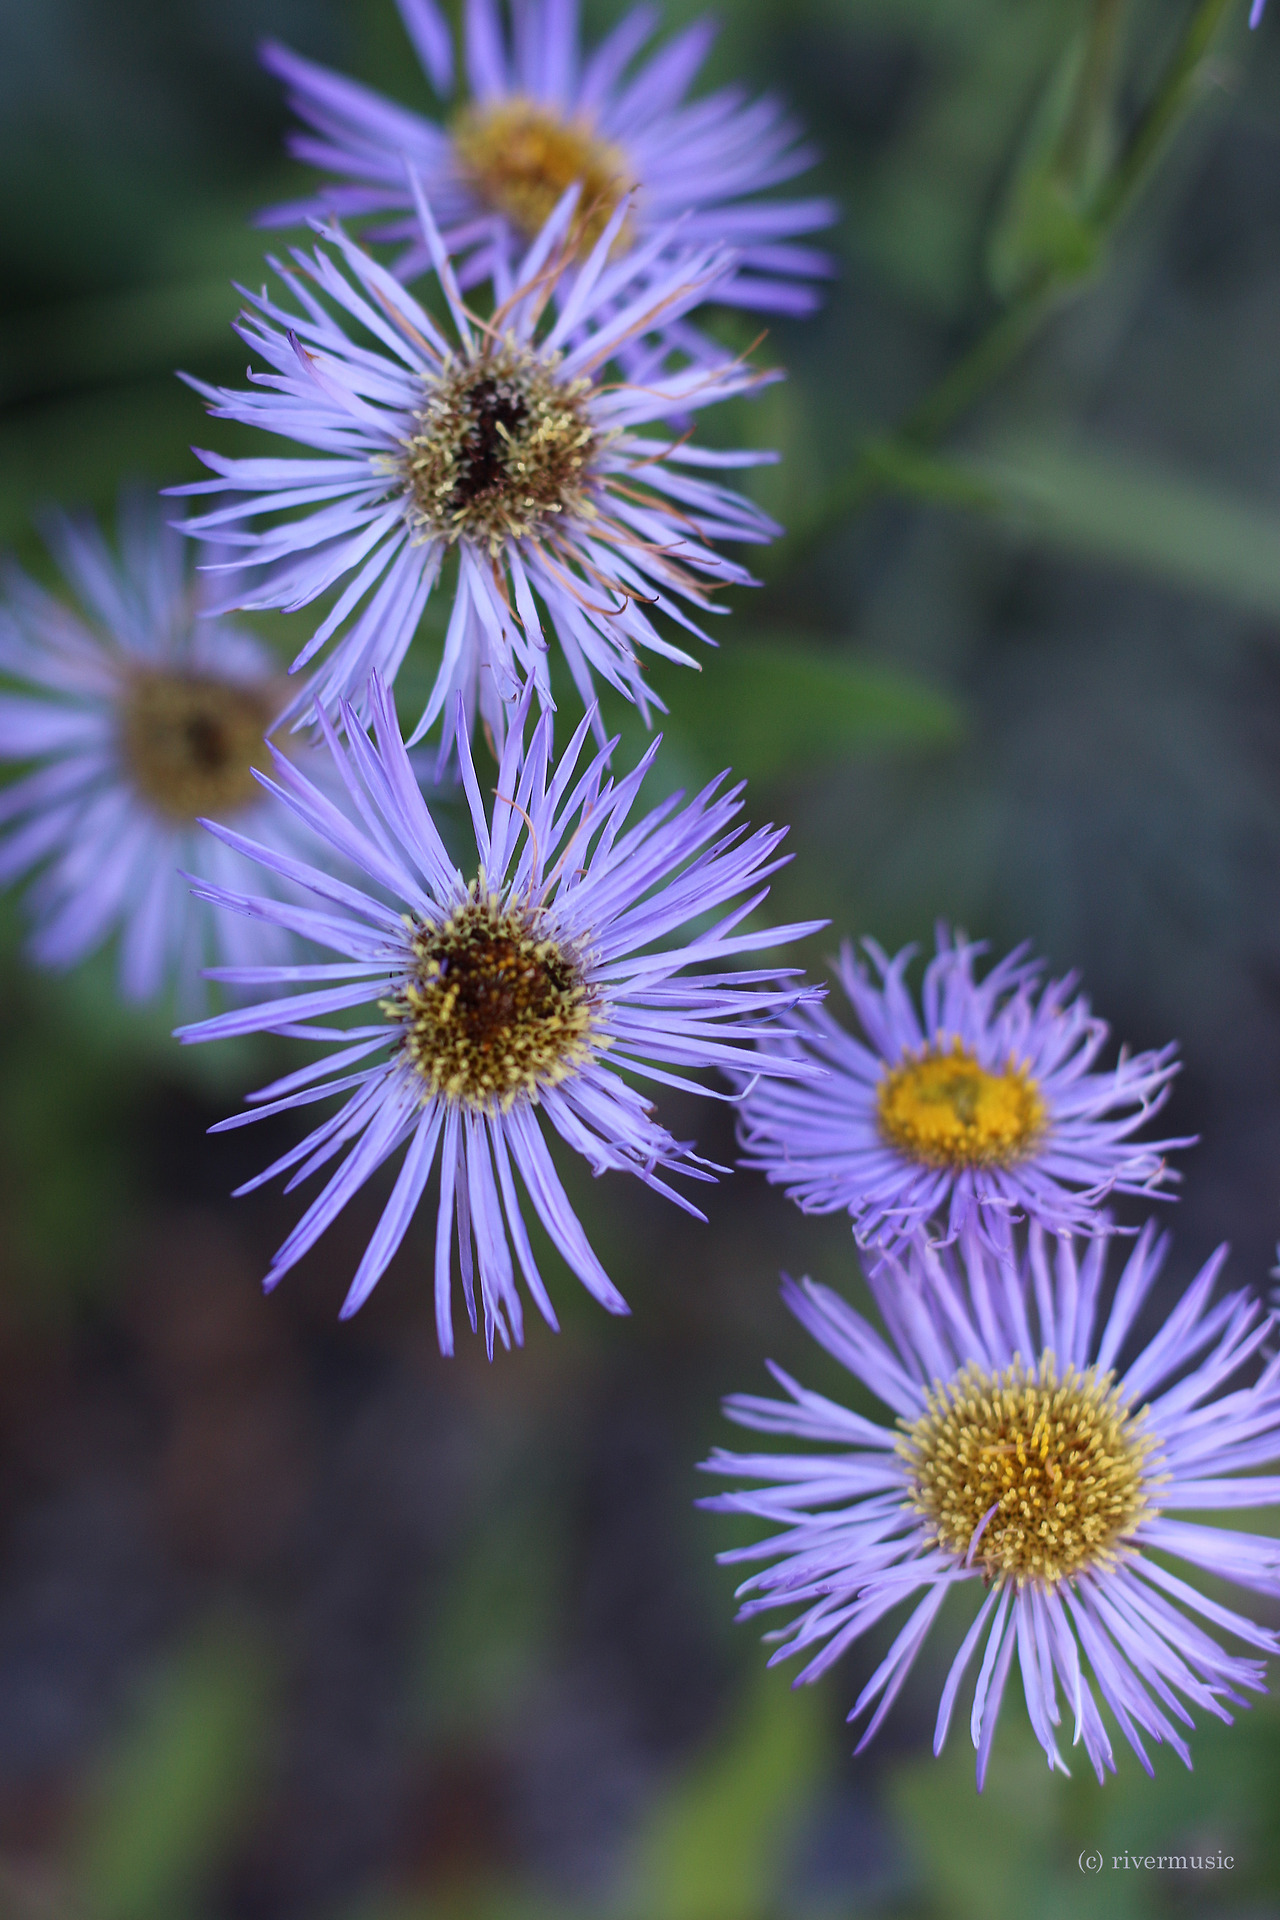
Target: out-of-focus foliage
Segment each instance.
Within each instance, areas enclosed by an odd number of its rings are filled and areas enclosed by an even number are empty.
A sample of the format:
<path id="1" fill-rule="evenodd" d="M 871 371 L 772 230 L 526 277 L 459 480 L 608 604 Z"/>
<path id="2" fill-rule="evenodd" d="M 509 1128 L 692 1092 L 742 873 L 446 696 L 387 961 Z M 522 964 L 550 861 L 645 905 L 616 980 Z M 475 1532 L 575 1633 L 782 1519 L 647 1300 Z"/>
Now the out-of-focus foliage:
<path id="1" fill-rule="evenodd" d="M 916 499 L 987 514 L 1018 534 L 1134 570 L 1146 576 L 1275 617 L 1280 616 L 1280 515 L 1177 469 L 1057 433 L 1011 435 L 954 458 L 920 455 L 886 444 L 872 449 L 886 487 Z"/>
<path id="2" fill-rule="evenodd" d="M 228 1845 L 249 1825 L 260 1780 L 266 1705 L 261 1653 L 240 1632 L 220 1627 L 203 1633 L 150 1678 L 132 1725 L 88 1787 L 88 1804 L 70 1848 L 73 1884 L 88 1913 L 98 1920 L 168 1920 L 199 1900 L 202 1884 Z"/>
<path id="3" fill-rule="evenodd" d="M 820 1701 L 811 1695 L 790 1696 L 782 1676 L 765 1674 L 754 1680 L 712 1750 L 681 1771 L 652 1811 L 638 1841 L 622 1905 L 623 1912 L 658 1920 L 717 1920 L 731 1912 L 745 1920 L 768 1920 L 784 1895 L 780 1884 L 788 1844 L 803 1814 L 806 1798 L 827 1769 L 829 1740 Z"/>
<path id="4" fill-rule="evenodd" d="M 1100 1790 L 1085 1764 L 1066 1782 L 1050 1777 L 1028 1727 L 1014 1718 L 981 1801 L 972 1793 L 971 1756 L 960 1743 L 940 1763 L 926 1757 L 893 1770 L 887 1790 L 902 1831 L 911 1836 L 918 1890 L 909 1911 L 929 1920 L 1015 1920 L 1026 1913 L 1149 1920 L 1183 1912 L 1269 1912 L 1280 1880 L 1280 1852 L 1272 1818 L 1280 1783 L 1280 1730 L 1274 1705 L 1266 1703 L 1230 1728 L 1212 1725 L 1199 1733 L 1194 1774 L 1167 1756 L 1150 1782 L 1137 1766 L 1122 1766 L 1118 1778 Z M 1140 1865 L 1142 1861 L 1212 1855 L 1232 1859 L 1230 1869 L 1197 1873 Z M 1101 1867 L 1080 1865 L 1091 1854 Z"/>

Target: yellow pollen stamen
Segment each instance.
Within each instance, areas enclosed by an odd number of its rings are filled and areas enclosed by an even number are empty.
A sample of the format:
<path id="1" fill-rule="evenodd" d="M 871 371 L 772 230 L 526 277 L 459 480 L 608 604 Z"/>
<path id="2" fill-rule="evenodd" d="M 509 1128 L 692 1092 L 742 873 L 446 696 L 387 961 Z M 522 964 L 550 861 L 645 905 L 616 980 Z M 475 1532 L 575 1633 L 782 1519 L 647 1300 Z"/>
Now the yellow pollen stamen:
<path id="1" fill-rule="evenodd" d="M 877 1121 L 882 1137 L 910 1157 L 930 1167 L 955 1170 L 979 1166 L 1010 1166 L 1027 1156 L 1040 1142 L 1047 1124 L 1046 1108 L 1035 1081 L 1012 1058 L 1003 1073 L 988 1072 L 957 1039 L 948 1049 L 939 1041 L 884 1074 L 877 1091 Z"/>
<path id="2" fill-rule="evenodd" d="M 481 201 L 510 220 L 528 239 L 536 236 L 568 187 L 579 181 L 583 187 L 570 240 L 575 251 L 585 252 L 593 245 L 634 182 L 624 154 L 583 120 L 567 121 L 542 103 L 517 95 L 492 104 L 471 103 L 460 112 L 451 126 L 456 167 Z M 630 244 L 624 227 L 618 246 Z"/>
<path id="3" fill-rule="evenodd" d="M 506 1112 L 522 1096 L 536 1103 L 542 1090 L 560 1083 L 606 1043 L 600 1035 L 598 1006 L 579 954 L 547 931 L 544 911 L 529 905 L 503 905 L 477 880 L 465 901 L 440 925 L 415 924 L 412 935 L 414 968 L 381 1010 L 402 1029 L 402 1054 L 423 1079 L 423 1099 L 441 1097 L 475 1109 Z"/>
<path id="4" fill-rule="evenodd" d="M 1129 1412 L 1112 1374 L 1071 1368 L 1059 1377 L 1054 1355 L 1046 1351 L 1037 1370 L 1028 1372 L 1020 1359 L 998 1374 L 971 1364 L 927 1396 L 928 1412 L 905 1428 L 897 1448 L 910 1467 L 910 1506 L 925 1518 L 936 1544 L 979 1569 L 988 1580 L 1051 1586 L 1096 1567 L 1111 1567 L 1142 1519 L 1151 1517 L 1147 1463 L 1156 1443 L 1142 1430 L 1142 1415 Z"/>
<path id="5" fill-rule="evenodd" d="M 544 534 L 557 516 L 568 512 L 586 520 L 596 517 L 589 491 L 592 462 L 602 443 L 583 404 L 592 384 L 583 377 L 568 382 L 558 377 L 559 355 L 539 356 L 509 337 L 487 346 L 477 359 L 451 363 L 429 389 L 398 464 L 407 487 L 411 517 L 425 536 L 453 542 L 464 536 L 486 545 L 495 557 L 505 544 Z"/>
<path id="6" fill-rule="evenodd" d="M 119 744 L 124 761 L 138 794 L 166 819 L 189 821 L 202 816 L 221 817 L 243 809 L 260 795 L 251 768 L 270 765 L 263 741 L 280 707 L 280 690 L 271 684 L 241 685 L 210 676 L 144 669 L 131 673 L 123 683 L 119 712 Z"/>

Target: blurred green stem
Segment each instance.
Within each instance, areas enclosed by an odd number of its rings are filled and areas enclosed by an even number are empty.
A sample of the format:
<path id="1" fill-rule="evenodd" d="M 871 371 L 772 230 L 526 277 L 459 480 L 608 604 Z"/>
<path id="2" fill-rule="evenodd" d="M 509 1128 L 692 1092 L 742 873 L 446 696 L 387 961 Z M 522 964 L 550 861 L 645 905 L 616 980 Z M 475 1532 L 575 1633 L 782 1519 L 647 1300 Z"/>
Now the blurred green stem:
<path id="1" fill-rule="evenodd" d="M 1078 86 L 1057 157 L 1058 172 L 1068 183 L 1083 179 L 1093 153 L 1098 130 L 1110 116 L 1119 47 L 1119 27 L 1125 0 L 1095 0 Z"/>
<path id="2" fill-rule="evenodd" d="M 938 442 L 976 402 L 999 375 L 1019 355 L 1042 324 L 1055 302 L 1061 286 L 1057 276 L 1045 269 L 999 315 L 901 423 L 896 436 L 912 449 L 926 448 Z"/>
<path id="3" fill-rule="evenodd" d="M 1158 93 L 1109 179 L 1104 184 L 1093 207 L 1093 218 L 1100 229 L 1110 229 L 1124 213 L 1148 177 L 1183 113 L 1189 108 L 1205 60 L 1218 29 L 1237 0 L 1201 0 L 1192 15 Z"/>
<path id="4" fill-rule="evenodd" d="M 1060 282 L 1047 273 L 1037 278 L 1003 311 L 900 424 L 894 434 L 867 440 L 842 475 L 838 475 L 807 519 L 775 546 L 762 568 L 767 587 L 782 582 L 833 533 L 886 493 L 915 493 L 910 477 L 923 472 L 917 456 L 938 443 L 1037 333 L 1060 294 Z"/>
<path id="5" fill-rule="evenodd" d="M 849 466 L 832 483 L 806 519 L 773 548 L 763 570 L 767 587 L 782 583 L 838 529 L 886 493 L 917 493 L 913 476 L 920 476 L 925 498 L 941 497 L 924 480 L 928 467 L 917 456 L 938 444 L 1039 332 L 1054 309 L 1081 284 L 1046 267 L 1021 289 L 889 436 L 878 436 L 861 446 Z M 1099 236 L 1109 236 L 1144 185 L 1183 114 L 1188 110 L 1215 34 L 1236 0 L 1201 0 L 1192 13 L 1159 88 L 1122 154 L 1101 184 L 1087 213 Z M 1086 142 L 1110 80 L 1118 23 L 1116 0 L 1097 0 L 1080 92 L 1079 137 Z"/>

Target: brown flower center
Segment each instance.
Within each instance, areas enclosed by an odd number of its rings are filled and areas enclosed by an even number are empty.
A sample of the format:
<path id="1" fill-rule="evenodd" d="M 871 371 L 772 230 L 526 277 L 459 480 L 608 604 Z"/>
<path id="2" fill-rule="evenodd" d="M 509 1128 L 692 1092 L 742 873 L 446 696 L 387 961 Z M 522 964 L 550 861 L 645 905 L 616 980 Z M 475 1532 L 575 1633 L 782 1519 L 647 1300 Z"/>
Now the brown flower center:
<path id="1" fill-rule="evenodd" d="M 424 1081 L 426 1093 L 475 1108 L 507 1111 L 521 1095 L 536 1101 L 542 1089 L 558 1084 L 590 1058 L 596 1044 L 597 1006 L 578 955 L 547 932 L 541 911 L 520 905 L 503 906 L 477 881 L 465 901 L 440 926 L 419 925 L 412 935 L 414 969 L 382 1010 L 403 1029 L 402 1051 Z"/>
<path id="2" fill-rule="evenodd" d="M 453 541 L 465 536 L 498 551 L 507 542 L 542 534 L 560 513 L 594 514 L 587 492 L 589 465 L 599 443 L 583 402 L 592 385 L 586 378 L 565 382 L 557 377 L 558 356 L 542 359 L 509 338 L 480 358 L 449 368 L 431 388 L 405 445 L 403 468 L 413 516 L 425 535 Z"/>
<path id="3" fill-rule="evenodd" d="M 276 688 L 268 684 L 244 686 L 210 676 L 143 669 L 128 677 L 120 709 L 120 743 L 124 759 L 137 791 L 157 811 L 171 820 L 189 821 L 204 816 L 220 817 L 245 808 L 259 793 L 251 768 L 268 764 L 263 738 L 277 716 Z"/>

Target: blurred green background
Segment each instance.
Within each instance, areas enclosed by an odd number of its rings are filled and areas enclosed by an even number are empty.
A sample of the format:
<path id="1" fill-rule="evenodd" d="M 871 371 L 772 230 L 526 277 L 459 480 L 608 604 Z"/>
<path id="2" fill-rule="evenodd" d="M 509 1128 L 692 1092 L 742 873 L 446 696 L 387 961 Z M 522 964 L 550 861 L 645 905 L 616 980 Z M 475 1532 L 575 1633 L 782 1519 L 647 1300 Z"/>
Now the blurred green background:
<path id="1" fill-rule="evenodd" d="M 1051 1779 L 1012 1701 L 981 1802 L 963 1740 L 936 1764 L 927 1748 L 952 1631 L 945 1621 L 872 1753 L 854 1762 L 843 1715 L 883 1648 L 871 1641 L 819 1687 L 794 1695 L 732 1618 L 732 1580 L 712 1559 L 738 1536 L 691 1505 L 724 1390 L 761 1388 L 766 1353 L 833 1393 L 843 1384 L 786 1320 L 775 1295 L 780 1265 L 861 1292 L 847 1229 L 803 1219 L 751 1177 L 716 1190 L 701 1228 L 626 1181 L 565 1176 L 634 1315 L 609 1322 L 559 1273 L 560 1337 L 534 1324 L 522 1355 L 437 1357 L 423 1235 L 348 1327 L 335 1314 L 381 1196 L 371 1188 L 269 1303 L 257 1283 L 295 1205 L 270 1191 L 233 1205 L 224 1196 L 292 1134 L 204 1136 L 266 1064 L 250 1047 L 180 1056 L 165 1017 L 122 1013 L 107 960 L 66 981 L 29 973 L 12 902 L 0 922 L 0 1910 L 18 1920 L 883 1920 L 1280 1914 L 1280 1717 L 1271 1703 L 1196 1736 L 1194 1776 L 1163 1754 L 1152 1784 L 1125 1751 L 1115 1781 Z M 774 326 L 760 354 L 791 376 L 712 430 L 783 450 L 759 494 L 794 531 L 738 603 L 702 676 L 655 673 L 673 711 L 659 784 L 732 763 L 751 778 L 751 816 L 790 819 L 794 860 L 776 889 L 782 913 L 831 915 L 812 966 L 846 933 L 924 939 L 940 914 L 1001 945 L 1031 935 L 1058 971 L 1077 966 L 1121 1037 L 1186 1050 L 1170 1131 L 1194 1131 L 1170 1285 L 1230 1236 L 1236 1279 L 1267 1284 L 1280 1192 L 1280 13 L 1250 38 L 1241 0 L 732 0 L 711 70 L 786 91 L 822 146 L 821 186 L 843 200 L 838 276 L 817 319 Z M 252 210 L 295 189 L 277 95 L 254 61 L 268 32 L 422 107 L 428 103 L 390 0 L 1 0 L 0 539 L 40 568 L 32 516 L 51 500 L 109 508 L 123 479 L 162 484 L 194 475 L 189 442 L 230 446 L 171 370 L 239 379 L 230 279 L 262 278 Z M 1110 1868 L 1115 1855 L 1221 1851 L 1236 1864 L 1214 1878 Z M 668 1123 L 722 1160 L 733 1151 L 726 1117 L 670 1101 Z"/>

